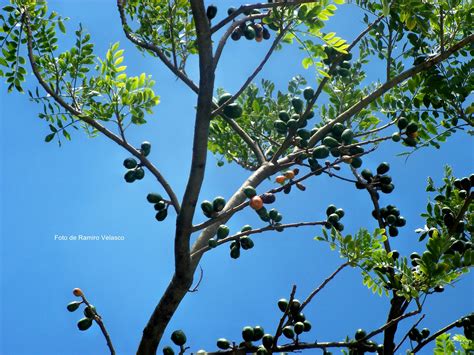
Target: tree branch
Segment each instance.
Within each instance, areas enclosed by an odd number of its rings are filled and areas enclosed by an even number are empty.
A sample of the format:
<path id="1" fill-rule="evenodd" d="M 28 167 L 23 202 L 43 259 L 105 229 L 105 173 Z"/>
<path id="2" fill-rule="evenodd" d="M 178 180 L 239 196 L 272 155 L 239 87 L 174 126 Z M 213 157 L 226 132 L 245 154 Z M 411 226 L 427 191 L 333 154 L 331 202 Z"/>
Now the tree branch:
<path id="1" fill-rule="evenodd" d="M 426 345 L 437 338 L 440 335 L 445 333 L 451 329 L 458 326 L 457 325 L 458 320 L 457 320 L 442 328 L 421 342 L 412 350 L 412 353 L 415 354 L 419 351 Z"/>
<path id="2" fill-rule="evenodd" d="M 184 72 L 174 65 L 172 63 L 165 55 L 159 47 L 152 43 L 150 43 L 138 38 L 131 30 L 128 24 L 124 8 L 127 0 L 117 0 L 117 5 L 122 25 L 122 27 L 126 37 L 133 43 L 139 47 L 150 51 L 156 55 L 165 65 L 170 70 L 189 87 L 196 93 L 199 93 L 199 88 Z"/>
<path id="3" fill-rule="evenodd" d="M 22 16 L 22 21 L 26 27 L 27 41 L 27 47 L 28 57 L 33 73 L 41 87 L 61 106 L 72 115 L 89 125 L 116 143 L 124 148 L 134 156 L 140 160 L 141 164 L 147 168 L 156 178 L 163 187 L 170 198 L 172 204 L 176 212 L 179 213 L 180 209 L 180 205 L 176 196 L 173 190 L 165 178 L 153 164 L 144 156 L 139 151 L 95 120 L 83 114 L 82 112 L 68 104 L 61 96 L 61 95 L 55 92 L 44 79 L 39 71 L 33 51 L 33 36 L 30 23 L 29 11 L 25 10 Z"/>

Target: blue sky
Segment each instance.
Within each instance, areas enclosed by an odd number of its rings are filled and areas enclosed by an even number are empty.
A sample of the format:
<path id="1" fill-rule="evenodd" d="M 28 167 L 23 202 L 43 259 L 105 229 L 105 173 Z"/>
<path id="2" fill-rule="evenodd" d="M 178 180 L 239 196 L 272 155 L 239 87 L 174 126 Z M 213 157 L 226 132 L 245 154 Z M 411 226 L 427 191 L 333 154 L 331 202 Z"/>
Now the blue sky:
<path id="1" fill-rule="evenodd" d="M 174 214 L 161 224 L 154 221 L 154 211 L 144 198 L 149 191 L 162 191 L 149 175 L 140 183 L 126 184 L 123 180 L 122 160 L 129 155 L 104 137 L 89 139 L 81 132 L 72 132 L 73 140 L 60 148 L 54 143 L 43 143 L 49 127 L 37 117 L 40 107 L 29 101 L 26 95 L 6 93 L 6 85 L 0 87 L 1 163 L 1 326 L 0 348 L 3 355 L 52 355 L 107 354 L 105 342 L 97 325 L 86 332 L 79 332 L 75 324 L 82 314 L 66 312 L 65 305 L 76 298 L 70 292 L 75 287 L 81 287 L 103 317 L 119 354 L 132 354 L 136 349 L 144 325 L 172 275 Z M 313 237 L 320 234 L 320 227 L 260 235 L 254 239 L 256 246 L 236 260 L 229 258 L 227 245 L 205 256 L 202 262 L 204 277 L 198 292 L 189 294 L 172 320 L 162 345 L 169 344 L 170 331 L 180 328 L 186 332 L 192 349 L 214 350 L 216 338 L 223 337 L 239 342 L 242 326 L 259 324 L 272 334 L 280 316 L 275 303 L 279 298 L 288 297 L 292 284 L 298 285 L 297 297 L 303 299 L 343 261 L 325 245 L 314 241 Z M 110 44 L 119 41 L 124 49 L 129 75 L 145 72 L 153 75 L 161 102 L 145 126 L 130 129 L 129 140 L 138 146 L 144 139 L 152 142 L 151 159 L 169 180 L 179 195 L 183 193 L 190 162 L 195 96 L 155 59 L 143 56 L 127 42 L 121 31 L 114 0 L 51 2 L 49 7 L 70 18 L 69 34 L 80 21 L 92 35 L 97 55 L 103 56 Z M 465 135 L 458 134 L 439 150 L 423 150 L 406 161 L 394 155 L 404 149 L 391 141 L 365 160 L 366 167 L 374 169 L 383 159 L 391 163 L 396 191 L 382 197 L 382 204 L 396 204 L 409 222 L 400 236 L 392 240 L 393 247 L 404 253 L 422 249 L 413 230 L 424 224 L 419 215 L 426 205 L 425 185 L 428 175 L 439 181 L 445 164 L 449 163 L 458 177 L 470 174 L 473 164 L 472 141 Z M 374 296 L 363 286 L 357 270 L 345 270 L 314 301 L 305 314 L 314 326 L 306 340 L 340 340 L 360 328 L 372 329 L 384 324 L 389 299 Z M 279 196 L 276 207 L 284 214 L 285 222 L 321 219 L 328 204 L 333 203 L 345 209 L 344 223 L 349 234 L 361 227 L 374 228 L 375 224 L 370 214 L 372 208 L 366 194 L 343 182 L 321 176 L 309 183 L 306 193 L 295 192 L 288 196 Z M 436 329 L 472 310 L 473 278 L 468 275 L 452 289 L 428 299 L 423 327 Z M 216 83 L 230 91 L 237 89 L 262 56 L 268 43 L 230 42 L 221 60 Z M 200 201 L 220 195 L 228 198 L 248 175 L 233 165 L 217 168 L 214 157 L 210 157 Z M 272 78 L 282 90 L 293 75 L 301 74 L 314 84 L 312 73 L 301 68 L 299 53 L 286 49 L 274 55 L 260 78 Z M 352 6 L 343 6 L 328 27 L 349 40 L 363 28 Z M 105 242 L 54 241 L 55 234 L 125 235 L 125 241 Z M 244 224 L 261 225 L 254 213 L 244 211 L 227 224 L 235 232 Z M 196 78 L 196 65 L 192 62 L 188 71 Z M 384 74 L 373 66 L 372 79 Z M 218 1 L 223 5 L 222 15 L 230 1 Z M 29 77 L 30 88 L 35 82 Z M 409 320 L 401 329 L 412 324 Z"/>

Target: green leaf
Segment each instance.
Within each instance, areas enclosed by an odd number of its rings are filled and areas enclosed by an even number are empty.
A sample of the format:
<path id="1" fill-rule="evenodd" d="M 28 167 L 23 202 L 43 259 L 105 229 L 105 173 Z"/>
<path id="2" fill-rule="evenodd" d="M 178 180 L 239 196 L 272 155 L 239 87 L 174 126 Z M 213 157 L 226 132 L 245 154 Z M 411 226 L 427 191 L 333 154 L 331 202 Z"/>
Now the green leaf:
<path id="1" fill-rule="evenodd" d="M 52 134 L 48 134 L 45 138 L 45 142 L 51 142 L 54 137 L 56 133 L 50 133 Z"/>

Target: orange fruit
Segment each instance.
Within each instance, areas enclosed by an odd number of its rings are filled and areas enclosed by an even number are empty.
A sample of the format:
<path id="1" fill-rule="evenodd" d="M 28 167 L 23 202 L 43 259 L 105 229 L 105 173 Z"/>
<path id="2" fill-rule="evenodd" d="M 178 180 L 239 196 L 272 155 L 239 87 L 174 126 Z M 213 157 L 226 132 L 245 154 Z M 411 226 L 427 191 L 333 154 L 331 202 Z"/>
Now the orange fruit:
<path id="1" fill-rule="evenodd" d="M 77 296 L 78 297 L 84 296 L 83 295 L 83 293 L 81 289 L 79 288 L 74 288 L 73 291 L 73 295 Z"/>
<path id="2" fill-rule="evenodd" d="M 285 172 L 284 176 L 288 179 L 290 179 L 290 180 L 294 178 L 295 176 L 295 174 L 293 170 L 288 170 L 290 171 Z"/>
<path id="3" fill-rule="evenodd" d="M 280 175 L 276 177 L 275 181 L 278 183 L 283 184 L 285 182 L 286 178 L 285 176 L 281 175 Z"/>
<path id="4" fill-rule="evenodd" d="M 260 196 L 254 196 L 250 201 L 250 205 L 254 210 L 258 210 L 262 208 L 263 206 L 263 201 Z"/>

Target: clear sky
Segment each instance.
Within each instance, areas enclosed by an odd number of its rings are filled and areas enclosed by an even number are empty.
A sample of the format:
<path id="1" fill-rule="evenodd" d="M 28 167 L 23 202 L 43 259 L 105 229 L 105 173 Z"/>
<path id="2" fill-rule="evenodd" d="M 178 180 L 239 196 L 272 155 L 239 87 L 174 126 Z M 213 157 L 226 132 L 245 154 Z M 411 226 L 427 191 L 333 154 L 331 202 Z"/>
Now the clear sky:
<path id="1" fill-rule="evenodd" d="M 174 214 L 162 223 L 155 222 L 153 209 L 144 198 L 149 191 L 162 191 L 149 175 L 139 183 L 125 184 L 122 161 L 129 155 L 104 137 L 89 139 L 81 132 L 72 132 L 73 140 L 60 148 L 54 143 L 43 143 L 49 127 L 36 116 L 41 108 L 28 100 L 27 95 L 7 94 L 5 85 L 0 87 L 1 158 L 1 320 L 0 354 L 5 355 L 96 355 L 108 353 L 104 340 L 96 324 L 87 332 L 77 331 L 76 324 L 82 313 L 68 313 L 65 307 L 74 297 L 70 290 L 79 286 L 102 315 L 119 354 L 135 353 L 145 323 L 172 275 Z M 259 235 L 254 238 L 255 248 L 242 254 L 239 260 L 230 259 L 226 245 L 205 256 L 202 262 L 204 277 L 198 291 L 187 296 L 170 324 L 162 345 L 170 344 L 169 335 L 172 330 L 181 328 L 187 333 L 191 349 L 215 350 L 215 339 L 223 337 L 239 342 L 242 326 L 261 325 L 270 333 L 274 332 L 280 315 L 275 303 L 279 298 L 288 297 L 292 284 L 298 285 L 297 298 L 303 299 L 343 262 L 327 245 L 314 241 L 313 237 L 321 234 L 320 227 Z M 129 75 L 145 72 L 153 75 L 162 102 L 148 119 L 147 125 L 130 129 L 129 140 L 138 146 L 144 139 L 152 142 L 151 159 L 169 180 L 179 195 L 183 192 L 190 162 L 195 96 L 155 59 L 142 56 L 122 35 L 114 0 L 60 1 L 50 1 L 50 8 L 72 18 L 68 25 L 70 35 L 80 21 L 91 34 L 98 54 L 102 57 L 110 44 L 119 41 L 124 49 Z M 444 164 L 451 164 L 457 177 L 472 173 L 473 161 L 472 139 L 459 133 L 439 150 L 429 149 L 417 153 L 407 161 L 394 155 L 404 150 L 402 146 L 389 142 L 365 160 L 366 167 L 374 169 L 383 159 L 391 163 L 396 192 L 382 197 L 382 204 L 396 204 L 409 222 L 391 245 L 405 254 L 422 249 L 413 230 L 424 225 L 419 215 L 426 206 L 425 182 L 429 175 L 440 182 Z M 359 328 L 373 329 L 385 323 L 389 300 L 375 296 L 363 286 L 358 271 L 346 269 L 319 295 L 305 313 L 314 326 L 304 340 L 341 340 Z M 276 206 L 284 215 L 285 223 L 321 219 L 328 204 L 333 203 L 345 209 L 344 223 L 349 234 L 362 227 L 375 228 L 368 195 L 346 183 L 321 176 L 309 183 L 307 191 L 279 197 Z M 473 277 L 467 276 L 453 288 L 426 301 L 426 317 L 421 326 L 436 329 L 473 310 Z M 237 89 L 262 56 L 269 43 L 239 41 L 226 47 L 217 76 L 217 85 L 231 91 Z M 248 174 L 233 165 L 217 168 L 214 157 L 210 157 L 200 201 L 220 195 L 228 198 Z M 272 78 L 284 91 L 289 78 L 301 73 L 314 85 L 314 76 L 300 66 L 301 55 L 289 49 L 276 53 L 260 77 Z M 329 26 L 349 41 L 363 28 L 355 8 L 345 4 Z M 124 235 L 126 241 L 55 241 L 53 236 L 58 235 Z M 261 225 L 254 213 L 246 211 L 235 216 L 229 224 L 231 231 L 237 231 L 243 224 Z M 241 2 L 217 1 L 221 17 L 228 6 Z M 370 76 L 375 79 L 384 74 L 375 64 Z M 190 64 L 189 72 L 196 79 L 195 63 Z M 404 322 L 403 330 L 415 321 Z M 30 87 L 34 87 L 34 79 L 29 77 Z M 198 210 L 196 221 L 203 219 Z M 423 353 L 431 353 L 430 346 Z"/>

